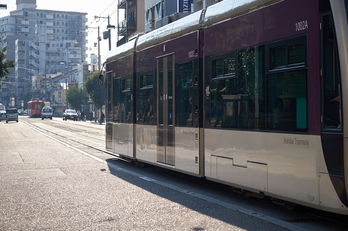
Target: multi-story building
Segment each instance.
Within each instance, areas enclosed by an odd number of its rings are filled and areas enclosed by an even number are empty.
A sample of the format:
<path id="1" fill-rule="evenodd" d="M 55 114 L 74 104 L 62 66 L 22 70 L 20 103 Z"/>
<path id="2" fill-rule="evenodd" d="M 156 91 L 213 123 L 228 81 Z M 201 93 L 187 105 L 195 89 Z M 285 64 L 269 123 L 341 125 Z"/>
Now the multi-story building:
<path id="1" fill-rule="evenodd" d="M 38 79 L 46 80 L 50 74 L 66 71 L 69 67 L 85 63 L 86 57 L 87 45 L 87 34 L 85 30 L 87 20 L 86 13 L 73 12 L 36 9 L 36 0 L 16 0 L 17 10 L 10 12 L 9 16 L 0 18 L 0 37 L 2 41 L 0 47 L 7 47 L 6 59 L 11 60 L 15 60 L 15 68 L 11 68 L 9 77 L 3 80 L 0 92 L 0 102 L 8 106 L 12 99 L 15 99 L 16 105 L 20 105 L 22 101 L 26 102 L 33 97 L 33 76 L 42 76 Z M 41 98 L 48 100 L 45 88 L 44 81 L 41 81 Z"/>
<path id="2" fill-rule="evenodd" d="M 137 34 L 144 33 L 144 0 L 118 0 L 118 10 L 117 8 L 118 14 L 117 22 L 118 28 L 118 32 L 117 47 L 125 43 L 133 36 Z"/>
<path id="3" fill-rule="evenodd" d="M 154 30 L 197 11 L 208 8 L 207 7 L 223 0 L 118 0 L 118 17 L 117 21 L 118 27 L 117 47 L 125 43 L 135 35 L 148 32 Z"/>
<path id="4" fill-rule="evenodd" d="M 170 23 L 174 21 L 182 18 L 192 13 L 200 10 L 205 9 L 209 6 L 221 1 L 223 0 L 145 0 L 145 33 L 154 30 Z"/>

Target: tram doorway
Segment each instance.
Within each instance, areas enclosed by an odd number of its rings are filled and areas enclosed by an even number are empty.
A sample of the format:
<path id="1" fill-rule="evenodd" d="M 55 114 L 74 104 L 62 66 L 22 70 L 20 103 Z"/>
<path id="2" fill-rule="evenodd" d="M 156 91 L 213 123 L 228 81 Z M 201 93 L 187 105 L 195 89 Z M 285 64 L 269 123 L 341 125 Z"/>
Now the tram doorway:
<path id="1" fill-rule="evenodd" d="M 158 114 L 157 118 L 158 134 L 157 157 L 157 162 L 175 166 L 175 152 L 174 148 L 175 144 L 175 130 L 174 126 L 175 104 L 174 100 L 175 98 L 175 86 L 174 79 L 175 81 L 174 64 L 174 55 L 170 55 L 158 58 L 157 61 L 157 114 Z"/>

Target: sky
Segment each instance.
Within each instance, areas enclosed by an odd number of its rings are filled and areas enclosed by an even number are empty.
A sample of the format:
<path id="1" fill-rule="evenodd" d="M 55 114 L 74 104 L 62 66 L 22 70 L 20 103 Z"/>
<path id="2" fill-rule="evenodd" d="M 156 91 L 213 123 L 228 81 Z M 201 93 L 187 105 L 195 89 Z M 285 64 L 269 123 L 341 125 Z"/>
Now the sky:
<path id="1" fill-rule="evenodd" d="M 103 63 L 106 59 L 107 54 L 109 50 L 109 44 L 108 40 L 103 40 L 103 31 L 106 31 L 107 19 L 102 19 L 96 20 L 93 16 L 105 17 L 110 16 L 110 24 L 117 26 L 117 8 L 118 0 L 36 0 L 37 9 L 49 10 L 68 11 L 87 13 L 88 22 L 85 24 L 89 27 L 97 27 L 100 26 L 100 35 L 102 39 L 100 42 L 100 46 L 101 62 Z M 97 43 L 97 38 L 98 36 L 97 29 L 90 29 L 88 31 L 88 38 L 87 36 L 88 44 L 87 43 L 88 50 L 87 52 L 88 56 L 86 60 L 90 64 L 90 60 L 89 56 L 91 53 L 98 54 L 98 50 L 97 47 L 94 47 L 94 43 Z M 0 0 L 0 4 L 7 4 L 7 10 L 0 10 L 0 17 L 2 17 L 10 15 L 10 11 L 16 10 L 16 0 Z M 116 47 L 117 33 L 116 34 L 117 29 L 113 29 L 115 30 L 111 30 L 111 48 L 113 49 Z"/>

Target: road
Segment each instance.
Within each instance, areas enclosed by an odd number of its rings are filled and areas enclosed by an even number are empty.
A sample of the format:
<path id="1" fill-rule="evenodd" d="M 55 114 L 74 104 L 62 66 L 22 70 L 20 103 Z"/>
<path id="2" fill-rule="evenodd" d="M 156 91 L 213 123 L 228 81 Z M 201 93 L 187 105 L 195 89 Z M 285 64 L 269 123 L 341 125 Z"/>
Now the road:
<path id="1" fill-rule="evenodd" d="M 146 168 L 125 162 L 105 152 L 105 126 L 89 122 L 62 121 L 61 117 L 50 120 L 32 119 L 21 116 L 19 122 L 0 123 L 0 230 L 307 230 L 341 230 L 340 227 L 324 222 L 304 222 L 300 224 L 288 221 L 303 218 L 303 215 L 278 208 L 269 207 L 257 202 L 228 194 L 164 174 L 160 174 L 150 167 Z"/>

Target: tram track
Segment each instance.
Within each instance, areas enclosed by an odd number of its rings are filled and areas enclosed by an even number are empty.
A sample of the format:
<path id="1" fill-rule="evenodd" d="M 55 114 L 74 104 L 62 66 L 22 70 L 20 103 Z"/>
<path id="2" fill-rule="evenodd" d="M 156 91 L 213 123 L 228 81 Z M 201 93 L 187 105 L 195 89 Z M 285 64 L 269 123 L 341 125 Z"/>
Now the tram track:
<path id="1" fill-rule="evenodd" d="M 98 142 L 99 141 L 100 142 L 104 140 L 100 139 L 97 139 L 99 138 L 89 136 L 84 134 L 72 131 L 65 129 L 61 126 L 56 127 L 58 126 L 49 125 L 49 126 L 62 130 L 62 133 L 60 134 L 39 126 L 32 122 L 26 119 L 22 119 L 21 121 L 25 123 L 28 126 L 36 130 L 49 135 L 54 136 L 54 138 L 63 142 L 69 141 L 75 144 L 81 145 L 87 148 L 95 150 L 104 153 L 122 160 L 119 155 L 113 153 L 108 151 L 101 148 L 96 147 Z M 84 140 L 85 142 L 79 141 L 78 139 L 69 137 L 65 135 L 62 135 L 64 132 L 73 133 L 73 135 L 77 135 L 82 136 L 78 138 L 81 140 Z M 94 143 L 94 146 L 93 144 L 89 144 L 86 142 L 92 143 Z"/>
<path id="2" fill-rule="evenodd" d="M 98 147 L 97 146 L 104 140 L 93 136 L 84 134 L 77 129 L 72 127 L 63 126 L 59 123 L 54 124 L 49 124 L 45 123 L 45 125 L 62 131 L 61 133 L 55 132 L 40 126 L 28 119 L 22 119 L 21 122 L 23 122 L 28 126 L 35 130 L 39 131 L 65 143 L 68 141 L 70 145 L 74 146 L 79 145 L 83 146 L 89 149 L 104 153 L 120 160 L 128 162 L 128 163 L 133 162 L 138 165 L 147 166 L 152 170 L 159 173 L 194 184 L 212 189 L 217 190 L 230 196 L 246 199 L 244 194 L 237 190 L 229 186 L 215 182 L 209 181 L 204 178 L 199 178 L 151 165 L 138 163 L 131 160 L 125 159 L 118 155 Z M 324 222 L 341 226 L 343 231 L 348 229 L 348 224 L 346 220 L 347 216 L 329 213 L 297 205 L 296 209 L 290 212 L 296 213 L 296 218 L 287 219 L 283 221 L 295 224 L 302 223 L 316 223 Z M 263 199 L 251 197 L 253 202 L 256 202 L 265 206 L 272 207 L 273 209 L 282 208 L 285 210 L 285 208 L 273 203 L 270 197 L 266 197 Z M 63 134 L 70 134 L 75 135 L 75 138 L 70 137 Z M 82 128 L 83 125 L 75 124 Z"/>

